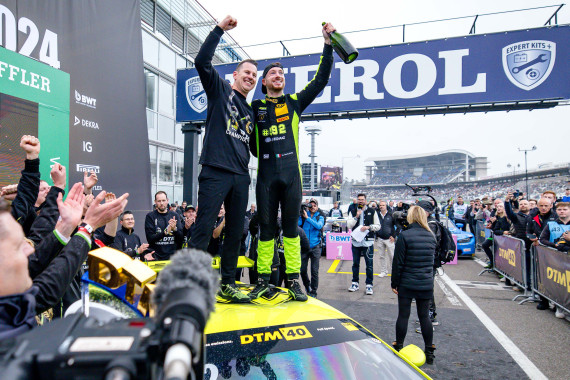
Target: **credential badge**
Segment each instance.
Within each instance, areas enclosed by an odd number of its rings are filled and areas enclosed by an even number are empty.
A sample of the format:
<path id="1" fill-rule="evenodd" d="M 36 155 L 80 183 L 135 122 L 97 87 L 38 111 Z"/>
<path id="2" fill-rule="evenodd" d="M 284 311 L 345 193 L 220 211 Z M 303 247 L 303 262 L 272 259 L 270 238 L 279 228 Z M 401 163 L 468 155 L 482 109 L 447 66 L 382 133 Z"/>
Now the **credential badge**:
<path id="1" fill-rule="evenodd" d="M 186 96 L 188 103 L 195 112 L 201 113 L 206 109 L 207 105 L 207 96 L 204 90 L 199 75 L 194 77 L 190 78 L 186 81 Z"/>
<path id="2" fill-rule="evenodd" d="M 550 41 L 540 40 L 530 40 L 510 44 L 502 49 L 502 58 L 503 66 L 506 76 L 513 84 L 522 89 L 528 91 L 537 87 L 547 79 L 551 72 L 555 62 L 556 50 L 556 43 Z"/>

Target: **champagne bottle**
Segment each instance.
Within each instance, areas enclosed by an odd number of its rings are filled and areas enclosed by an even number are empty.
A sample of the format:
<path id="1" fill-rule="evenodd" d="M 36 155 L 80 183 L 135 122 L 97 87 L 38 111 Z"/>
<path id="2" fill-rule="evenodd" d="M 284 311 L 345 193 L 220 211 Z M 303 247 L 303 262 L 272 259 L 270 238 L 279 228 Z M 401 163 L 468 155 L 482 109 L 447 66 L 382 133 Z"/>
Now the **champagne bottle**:
<path id="1" fill-rule="evenodd" d="M 353 62 L 358 56 L 358 50 L 349 42 L 347 38 L 335 30 L 330 35 L 331 43 L 333 48 L 344 63 L 349 64 Z M 327 23 L 323 22 L 322 24 L 323 26 Z"/>

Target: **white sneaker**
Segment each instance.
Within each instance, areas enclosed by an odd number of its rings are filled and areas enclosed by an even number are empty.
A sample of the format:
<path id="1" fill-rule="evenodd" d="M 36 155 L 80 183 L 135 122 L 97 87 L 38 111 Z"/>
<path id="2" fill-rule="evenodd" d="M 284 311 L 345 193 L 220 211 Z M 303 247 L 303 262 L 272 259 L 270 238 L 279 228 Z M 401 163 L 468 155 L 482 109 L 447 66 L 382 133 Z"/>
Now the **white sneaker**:
<path id="1" fill-rule="evenodd" d="M 359 284 L 355 282 L 352 282 L 351 286 L 348 289 L 349 292 L 354 292 L 359 290 Z"/>
<path id="2" fill-rule="evenodd" d="M 562 309 L 557 307 L 555 314 L 555 317 L 561 319 L 565 318 L 565 315 Z"/>
<path id="3" fill-rule="evenodd" d="M 373 295 L 373 289 L 372 285 L 366 285 L 366 293 L 364 294 L 369 295 Z"/>
<path id="4" fill-rule="evenodd" d="M 388 276 L 388 273 L 386 272 L 382 272 L 378 274 L 378 278 L 379 276 L 380 278 Z"/>

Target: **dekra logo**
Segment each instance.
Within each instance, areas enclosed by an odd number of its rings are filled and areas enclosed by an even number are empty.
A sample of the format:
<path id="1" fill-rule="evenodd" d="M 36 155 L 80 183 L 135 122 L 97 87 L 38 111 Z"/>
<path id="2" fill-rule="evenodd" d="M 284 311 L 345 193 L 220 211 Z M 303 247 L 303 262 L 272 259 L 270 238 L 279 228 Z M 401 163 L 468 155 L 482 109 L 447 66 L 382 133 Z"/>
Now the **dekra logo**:
<path id="1" fill-rule="evenodd" d="M 92 108 L 96 108 L 96 104 L 97 100 L 96 98 L 92 98 L 88 96 L 84 95 L 81 95 L 76 89 L 75 91 L 75 99 L 77 104 L 79 104 Z"/>
<path id="2" fill-rule="evenodd" d="M 74 126 L 77 125 L 81 124 L 81 126 L 89 128 L 98 129 L 99 129 L 98 123 L 96 122 L 90 121 L 85 119 L 81 119 L 76 116 L 75 117 L 74 122 Z"/>

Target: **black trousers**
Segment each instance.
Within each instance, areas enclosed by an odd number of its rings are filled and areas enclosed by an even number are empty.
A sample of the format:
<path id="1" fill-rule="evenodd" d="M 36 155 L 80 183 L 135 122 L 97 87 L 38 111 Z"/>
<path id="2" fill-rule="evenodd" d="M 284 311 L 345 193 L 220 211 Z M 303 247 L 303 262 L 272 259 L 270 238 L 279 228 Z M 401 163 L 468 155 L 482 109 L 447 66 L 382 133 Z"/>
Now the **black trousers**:
<path id="1" fill-rule="evenodd" d="M 301 254 L 301 276 L 302 280 L 307 292 L 311 291 L 316 294 L 319 282 L 319 270 L 320 258 L 322 250 L 321 248 L 321 244 L 319 244 L 307 252 Z M 308 274 L 308 265 L 309 259 L 311 262 L 311 275 L 310 280 Z"/>
<path id="2" fill-rule="evenodd" d="M 491 265 L 493 265 L 494 261 L 494 255 L 492 251 L 493 241 L 492 239 L 487 239 L 483 242 L 482 247 L 488 257 L 490 261 Z"/>
<path id="3" fill-rule="evenodd" d="M 249 174 L 237 174 L 218 168 L 204 165 L 199 176 L 198 210 L 196 222 L 196 227 L 189 245 L 190 247 L 206 251 L 213 232 L 215 222 L 223 202 L 225 207 L 225 216 L 226 222 L 225 227 L 224 242 L 221 255 L 221 267 L 222 283 L 230 284 L 235 282 L 237 262 L 240 251 L 240 245 L 243 232 L 244 220 L 249 194 L 248 189 L 250 182 Z"/>
<path id="4" fill-rule="evenodd" d="M 396 325 L 396 342 L 403 345 L 406 336 L 411 308 L 412 298 L 408 298 L 398 295 L 398 315 Z M 416 299 L 417 312 L 420 324 L 425 347 L 431 347 L 433 342 L 433 326 L 429 316 L 429 309 L 430 299 Z"/>

